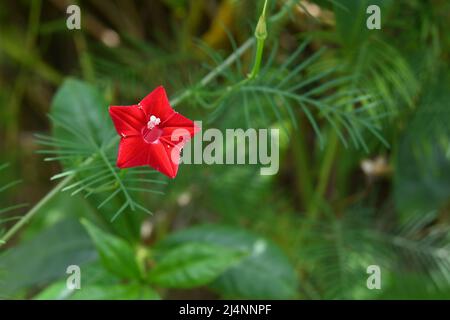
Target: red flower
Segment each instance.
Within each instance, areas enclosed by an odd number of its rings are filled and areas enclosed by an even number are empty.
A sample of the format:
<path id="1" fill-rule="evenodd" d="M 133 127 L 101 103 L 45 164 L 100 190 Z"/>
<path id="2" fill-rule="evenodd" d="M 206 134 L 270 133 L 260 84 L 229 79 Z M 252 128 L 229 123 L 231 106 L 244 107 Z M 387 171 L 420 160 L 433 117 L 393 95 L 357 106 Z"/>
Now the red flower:
<path id="1" fill-rule="evenodd" d="M 115 126 L 116 130 L 121 137 L 118 154 L 117 165 L 120 168 L 127 168 L 148 165 L 173 179 L 177 173 L 181 150 L 185 143 L 197 133 L 200 129 L 191 120 L 174 111 L 170 105 L 164 88 L 159 86 L 136 105 L 126 106 L 110 106 L 109 112 Z"/>

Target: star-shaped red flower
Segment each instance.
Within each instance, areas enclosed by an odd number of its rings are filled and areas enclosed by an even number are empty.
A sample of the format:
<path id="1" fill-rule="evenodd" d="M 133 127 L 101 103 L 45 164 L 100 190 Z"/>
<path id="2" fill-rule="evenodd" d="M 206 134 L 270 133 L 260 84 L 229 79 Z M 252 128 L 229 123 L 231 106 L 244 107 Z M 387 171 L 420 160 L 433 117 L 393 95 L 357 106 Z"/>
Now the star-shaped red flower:
<path id="1" fill-rule="evenodd" d="M 199 130 L 193 121 L 174 111 L 170 105 L 164 88 L 159 86 L 136 105 L 126 106 L 110 106 L 109 112 L 117 132 L 121 137 L 118 154 L 117 165 L 120 168 L 127 168 L 148 165 L 173 179 L 177 174 L 181 150 L 185 142 L 194 136 Z"/>

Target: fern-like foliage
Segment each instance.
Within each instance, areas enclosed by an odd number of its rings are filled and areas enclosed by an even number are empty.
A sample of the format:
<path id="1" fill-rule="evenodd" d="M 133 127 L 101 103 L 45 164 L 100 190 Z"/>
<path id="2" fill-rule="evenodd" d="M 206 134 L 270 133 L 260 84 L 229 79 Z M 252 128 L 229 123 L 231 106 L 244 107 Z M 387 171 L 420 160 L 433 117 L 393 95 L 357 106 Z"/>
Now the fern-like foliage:
<path id="1" fill-rule="evenodd" d="M 303 287 L 311 289 L 305 293 L 311 297 L 318 297 L 331 299 L 340 298 L 354 299 L 369 298 L 374 298 L 373 292 L 360 290 L 365 287 L 367 278 L 366 269 L 369 265 L 380 265 L 384 279 L 399 279 L 406 275 L 420 275 L 421 282 L 431 284 L 434 292 L 448 292 L 450 288 L 450 248 L 448 240 L 449 228 L 437 222 L 435 212 L 418 215 L 404 223 L 387 227 L 380 217 L 386 217 L 383 213 L 379 212 L 375 215 L 373 209 L 353 208 L 342 217 L 332 216 L 321 222 L 310 220 L 304 221 L 303 226 L 304 233 L 303 238 L 304 245 L 300 248 L 299 259 L 306 272 L 305 281 L 309 283 Z"/>
<path id="2" fill-rule="evenodd" d="M 16 215 L 12 216 L 8 214 L 14 211 L 27 206 L 27 204 L 17 204 L 15 205 L 11 205 L 3 207 L 4 206 L 0 207 L 0 239 L 5 232 L 6 225 L 7 223 L 21 219 L 21 215 Z M 9 189 L 14 187 L 19 184 L 22 180 L 15 180 L 4 185 L 0 186 L 0 193 L 3 193 Z M 0 173 L 8 168 L 10 165 L 8 163 L 0 165 Z M 0 241 L 0 245 L 2 244 Z"/>
<path id="3" fill-rule="evenodd" d="M 399 267 L 406 272 L 412 269 L 420 273 L 427 275 L 437 289 L 442 290 L 448 290 L 450 286 L 450 243 L 449 241 L 450 227 L 447 225 L 438 224 L 436 212 L 429 212 L 429 213 L 413 216 L 405 223 L 396 228 L 390 233 L 379 234 L 379 238 L 393 249 L 391 257 L 395 261 L 395 256 L 398 259 Z M 404 263 L 402 265 L 401 261 L 408 261 L 408 265 Z"/>
<path id="4" fill-rule="evenodd" d="M 348 55 L 348 69 L 351 70 L 367 90 L 374 90 L 378 92 L 383 101 L 384 110 L 389 112 L 390 116 L 398 116 L 401 112 L 402 106 L 407 106 L 412 107 L 414 98 L 418 87 L 417 80 L 406 60 L 394 47 L 381 40 L 376 39 L 370 39 L 363 43 L 362 49 Z"/>
<path id="5" fill-rule="evenodd" d="M 93 71 L 95 75 L 96 82 L 105 84 L 109 86 L 114 86 L 115 93 L 124 99 L 132 99 L 147 94 L 150 87 L 163 84 L 167 87 L 183 87 L 183 82 L 187 81 L 185 71 L 181 66 L 188 64 L 192 64 L 193 58 L 191 53 L 169 52 L 150 43 L 123 35 L 124 44 L 120 47 L 113 50 L 106 48 L 95 43 L 92 44 L 93 49 L 90 53 Z"/>
<path id="6" fill-rule="evenodd" d="M 439 72 L 431 80 L 424 83 L 424 93 L 416 107 L 416 111 L 408 120 L 408 125 L 400 137 L 400 144 L 397 152 L 396 163 L 397 169 L 395 173 L 395 199 L 399 212 L 406 212 L 414 210 L 424 211 L 443 210 L 448 207 L 450 200 L 450 113 L 448 105 L 450 94 L 448 90 L 450 83 L 450 77 L 444 72 Z M 448 70 L 448 65 L 441 65 L 442 70 Z"/>
<path id="7" fill-rule="evenodd" d="M 240 119 L 245 119 L 246 127 L 268 127 L 274 123 L 285 127 L 286 122 L 297 128 L 298 119 L 301 113 L 306 117 L 317 136 L 321 147 L 325 143 L 321 127 L 323 124 L 330 125 L 336 133 L 345 147 L 352 145 L 357 148 L 368 150 L 364 136 L 364 132 L 370 132 L 384 144 L 389 145 L 380 134 L 378 120 L 384 116 L 375 110 L 380 106 L 380 101 L 377 96 L 357 86 L 351 86 L 355 79 L 351 76 L 341 72 L 343 68 L 323 66 L 326 59 L 326 48 L 311 54 L 307 54 L 310 41 L 305 41 L 288 57 L 280 64 L 275 61 L 279 47 L 275 44 L 260 74 L 254 79 L 246 78 L 243 66 L 243 61 L 237 58 L 234 66 L 221 70 L 220 76 L 208 87 L 195 87 L 191 89 L 197 105 L 212 111 L 209 121 L 217 123 L 218 118 L 225 124 L 227 120 L 239 123 Z M 224 59 L 216 52 L 201 44 L 202 48 L 207 52 L 214 63 L 219 65 L 224 63 Z M 230 40 L 235 48 L 235 40 Z"/>
<path id="8" fill-rule="evenodd" d="M 64 179 L 63 191 L 70 191 L 73 196 L 82 192 L 87 199 L 95 195 L 102 195 L 102 200 L 96 207 L 100 209 L 116 198 L 120 199 L 121 204 L 112 217 L 113 221 L 128 208 L 133 211 L 137 209 L 151 214 L 144 204 L 138 200 L 138 194 L 146 193 L 163 194 L 158 186 L 167 183 L 157 177 L 153 178 L 155 171 L 150 168 L 140 168 L 125 170 L 119 170 L 115 164 L 119 139 L 117 137 L 107 113 L 107 103 L 96 89 L 89 85 L 80 81 L 69 79 L 63 85 L 56 95 L 53 102 L 50 118 L 54 126 L 53 136 L 37 135 L 37 143 L 49 148 L 37 152 L 46 155 L 45 161 L 60 161 L 64 169 L 62 173 L 53 176 L 51 180 Z"/>
<path id="9" fill-rule="evenodd" d="M 350 74 L 354 75 L 356 83 L 366 90 L 377 92 L 382 102 L 382 109 L 390 115 L 392 120 L 397 116 L 401 115 L 402 107 L 406 105 L 412 107 L 414 98 L 417 92 L 418 84 L 417 78 L 407 60 L 397 48 L 391 44 L 386 35 L 368 30 L 366 26 L 366 8 L 373 3 L 380 6 L 385 13 L 397 2 L 377 0 L 373 1 L 363 0 L 359 1 L 345 0 L 334 0 L 333 5 L 336 21 L 336 29 L 317 34 L 317 38 L 321 38 L 333 41 L 338 48 L 338 55 L 333 58 L 330 63 L 341 66 Z"/>

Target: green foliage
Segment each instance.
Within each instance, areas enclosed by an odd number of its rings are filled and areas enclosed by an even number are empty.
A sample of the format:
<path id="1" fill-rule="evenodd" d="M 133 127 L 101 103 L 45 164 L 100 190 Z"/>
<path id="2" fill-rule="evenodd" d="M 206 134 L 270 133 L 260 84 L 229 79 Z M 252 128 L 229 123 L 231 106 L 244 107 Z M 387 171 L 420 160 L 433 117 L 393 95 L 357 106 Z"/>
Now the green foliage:
<path id="1" fill-rule="evenodd" d="M 61 300 L 70 298 L 70 300 L 155 300 L 159 299 L 159 295 L 149 287 L 144 287 L 138 284 L 122 284 L 118 283 L 113 285 L 109 284 L 101 285 L 94 285 L 86 286 L 79 290 L 68 292 L 65 282 L 58 282 L 53 285 L 42 292 L 33 299 L 42 300 Z"/>
<path id="2" fill-rule="evenodd" d="M 22 208 L 27 206 L 27 204 L 17 204 L 15 205 L 11 205 L 4 207 L 0 207 L 0 246 L 2 245 L 2 241 L 1 238 L 5 232 L 5 228 L 4 227 L 8 222 L 15 221 L 21 219 L 21 216 L 7 216 L 7 214 L 11 212 Z M 0 186 L 0 194 L 3 193 L 9 189 L 12 188 L 21 182 L 20 180 L 17 180 L 10 182 L 2 186 Z M 9 164 L 2 164 L 4 165 L 0 165 L 0 172 L 1 172 L 9 167 Z"/>
<path id="3" fill-rule="evenodd" d="M 47 287 L 38 294 L 33 297 L 33 299 L 42 300 L 89 300 L 93 299 L 104 300 L 128 299 L 133 300 L 150 300 L 159 299 L 159 295 L 147 285 L 134 281 L 125 284 L 119 279 L 109 272 L 105 272 L 105 268 L 99 263 L 96 262 L 85 265 L 81 270 L 81 289 L 68 289 L 66 280 L 55 282 Z"/>
<path id="4" fill-rule="evenodd" d="M 381 234 L 381 240 L 388 243 L 392 250 L 391 258 L 399 255 L 401 258 L 409 257 L 407 265 L 402 260 L 398 261 L 398 265 L 404 270 L 414 270 L 427 275 L 430 280 L 428 287 L 434 287 L 436 292 L 448 292 L 450 285 L 450 277 L 448 272 L 450 264 L 450 255 L 449 234 L 450 230 L 448 226 L 439 225 L 436 220 L 437 216 L 434 211 L 429 213 L 410 217 L 409 221 L 398 224 L 400 225 L 390 233 Z"/>
<path id="5" fill-rule="evenodd" d="M 225 246 L 231 249 L 247 252 L 247 256 L 242 259 L 239 263 L 233 266 L 217 279 L 211 286 L 223 295 L 229 297 L 279 299 L 293 298 L 297 289 L 297 281 L 294 269 L 285 256 L 276 245 L 260 237 L 241 229 L 223 226 L 209 225 L 204 225 L 181 231 L 172 235 L 161 243 L 160 246 L 165 247 L 170 247 L 189 242 L 219 245 L 220 246 Z"/>
<path id="6" fill-rule="evenodd" d="M 449 289 L 448 269 L 450 261 L 450 248 L 448 240 L 448 229 L 433 224 L 436 214 L 432 213 L 420 216 L 403 223 L 399 223 L 394 226 L 381 228 L 386 222 L 374 212 L 367 208 L 356 207 L 346 213 L 341 219 L 331 216 L 323 222 L 305 221 L 302 230 L 302 242 L 309 243 L 307 247 L 299 249 L 299 258 L 308 269 L 305 281 L 309 282 L 304 287 L 307 292 L 316 298 L 335 299 L 364 299 L 382 296 L 383 292 L 372 292 L 364 289 L 367 278 L 366 267 L 373 264 L 380 266 L 384 279 L 382 283 L 392 283 L 393 288 L 401 285 L 402 281 L 408 282 L 408 277 L 417 277 L 417 274 L 427 274 L 429 280 L 426 285 L 428 291 L 437 296 L 445 296 Z M 402 295 L 398 294 L 397 298 L 407 298 L 405 290 Z M 426 234 L 422 234 L 424 226 L 429 226 Z"/>
<path id="7" fill-rule="evenodd" d="M 243 258 L 244 253 L 221 246 L 204 243 L 196 243 L 194 242 L 180 245 L 160 254 L 161 258 L 157 260 L 156 266 L 149 272 L 148 277 L 150 282 L 163 287 L 176 288 L 190 288 L 208 284 L 214 280 L 224 272 Z"/>
<path id="8" fill-rule="evenodd" d="M 9 298 L 15 294 L 30 287 L 37 287 L 45 285 L 49 282 L 56 280 L 66 275 L 65 273 L 68 266 L 74 264 L 81 266 L 96 259 L 96 253 L 88 236 L 76 219 L 72 219 L 63 220 L 44 230 L 29 240 L 4 252 L 0 256 L 0 270 L 2 270 L 0 277 L 0 296 L 4 298 Z"/>
<path id="9" fill-rule="evenodd" d="M 235 66 L 221 70 L 220 75 L 210 87 L 202 88 L 192 87 L 193 95 L 198 105 L 207 109 L 214 109 L 208 121 L 217 123 L 216 119 L 220 118 L 222 123 L 236 123 L 250 127 L 268 127 L 274 122 L 286 129 L 285 122 L 290 122 L 294 128 L 298 127 L 298 114 L 303 112 L 317 136 L 319 145 L 322 149 L 325 142 L 321 128 L 322 120 L 332 127 L 345 147 L 349 146 L 349 139 L 355 148 L 363 148 L 368 152 L 368 148 L 363 133 L 369 132 L 387 146 L 388 144 L 379 131 L 380 126 L 378 122 L 381 112 L 377 112 L 380 102 L 375 96 L 368 93 L 364 87 L 350 86 L 358 79 L 343 72 L 342 68 L 325 69 L 316 63 L 324 56 L 324 50 L 320 50 L 309 56 L 304 54 L 308 47 L 310 41 L 305 41 L 298 45 L 297 49 L 280 64 L 276 64 L 274 60 L 278 53 L 278 45 L 274 44 L 272 51 L 259 75 L 255 78 L 249 78 L 242 80 L 242 61 L 236 60 Z M 216 65 L 222 65 L 227 60 L 204 46 L 200 46 L 207 52 Z M 235 108 L 233 113 L 226 112 L 226 106 L 235 105 L 242 107 Z M 244 118 L 246 123 L 241 123 Z M 228 89 L 223 91 L 224 86 Z"/>
<path id="10" fill-rule="evenodd" d="M 52 177 L 52 180 L 75 176 L 79 179 L 64 187 L 63 191 L 72 190 L 72 195 L 84 192 L 86 198 L 99 193 L 105 195 L 98 207 L 100 209 L 116 197 L 121 197 L 122 204 L 113 215 L 110 220 L 114 220 L 128 208 L 133 211 L 137 209 L 151 214 L 150 210 L 136 200 L 136 193 L 146 193 L 161 194 L 161 190 L 154 190 L 152 186 L 166 184 L 163 180 L 147 178 L 156 171 L 146 168 L 120 171 L 115 165 L 116 152 L 119 140 L 114 130 L 107 111 L 108 104 L 98 91 L 90 85 L 78 80 L 68 79 L 63 84 L 54 98 L 52 105 L 50 117 L 54 125 L 52 138 L 37 134 L 38 142 L 42 145 L 54 148 L 50 150 L 40 150 L 39 154 L 57 154 L 53 157 L 47 157 L 45 161 L 62 161 L 65 171 Z"/>
<path id="11" fill-rule="evenodd" d="M 448 107 L 450 96 L 448 89 L 450 85 L 450 80 L 447 75 L 438 76 L 438 80 L 432 80 L 424 89 L 425 95 L 421 101 L 416 112 L 401 137 L 396 159 L 395 192 L 396 204 L 400 212 L 424 212 L 441 209 L 449 204 L 450 184 L 450 154 L 449 150 L 450 144 L 450 111 Z"/>
<path id="12" fill-rule="evenodd" d="M 401 274 L 399 273 L 390 279 L 391 281 L 390 285 L 381 292 L 377 297 L 380 299 L 392 300 L 400 298 L 406 300 L 448 300 L 450 297 L 450 291 L 448 287 L 441 291 L 436 291 L 433 285 L 423 281 L 423 277 L 419 273 L 415 274 L 407 273 L 409 274 Z"/>
<path id="13" fill-rule="evenodd" d="M 413 73 L 411 65 L 405 56 L 391 44 L 393 40 L 386 37 L 386 32 L 367 29 L 366 24 L 367 15 L 366 8 L 370 5 L 378 5 L 381 10 L 381 15 L 383 30 L 393 18 L 390 14 L 394 2 L 389 0 L 377 1 L 359 1 L 339 0 L 334 3 L 334 12 L 336 16 L 336 35 L 332 41 L 341 46 L 338 56 L 331 63 L 342 67 L 354 77 L 348 89 L 353 89 L 356 85 L 364 91 L 376 93 L 377 102 L 374 108 L 369 108 L 368 112 L 378 126 L 385 123 L 386 118 L 392 120 L 402 114 L 402 109 L 405 105 L 411 107 L 418 88 L 417 76 Z"/>
<path id="14" fill-rule="evenodd" d="M 123 240 L 110 234 L 106 233 L 91 223 L 84 219 L 82 223 L 85 227 L 94 243 L 104 267 L 112 273 L 124 278 L 139 279 L 142 275 L 136 260 L 135 252 L 129 243 Z"/>
<path id="15" fill-rule="evenodd" d="M 0 124 L 1 162 L 15 163 L 13 167 L 0 166 L 2 178 L 11 182 L 10 176 L 21 176 L 22 184 L 3 182 L 0 186 L 0 226 L 8 228 L 13 219 L 19 220 L 0 252 L 0 298 L 71 299 L 151 299 L 181 297 L 191 298 L 192 288 L 200 298 L 210 298 L 211 291 L 224 298 L 275 299 L 449 299 L 450 290 L 449 204 L 450 200 L 448 78 L 450 43 L 448 34 L 450 2 L 443 0 L 428 2 L 420 0 L 350 0 L 270 1 L 267 14 L 267 39 L 257 42 L 253 34 L 264 3 L 218 0 L 213 7 L 202 1 L 156 1 L 148 2 L 118 1 L 107 5 L 87 0 L 82 13 L 92 21 L 70 37 L 58 35 L 67 32 L 63 19 L 49 20 L 48 14 L 60 9 L 55 2 L 33 2 L 16 6 L 0 3 Z M 170 103 L 192 119 L 203 120 L 203 128 L 283 128 L 280 138 L 280 172 L 275 176 L 260 176 L 258 166 L 229 166 L 181 165 L 177 179 L 167 187 L 158 173 L 147 168 L 120 170 L 115 166 L 118 138 L 107 112 L 108 104 L 133 104 L 160 83 L 174 93 Z M 368 4 L 381 5 L 382 30 L 369 30 L 365 27 Z M 81 290 L 66 289 L 66 267 L 72 264 L 81 265 Z M 382 273 L 381 290 L 367 290 L 367 266 L 379 265 Z M 37 204 L 22 218 L 14 217 L 15 200 Z M 32 130 L 43 149 L 34 157 L 35 146 L 28 136 Z M 51 192 L 46 180 L 60 180 Z M 137 214 L 137 210 L 148 213 L 154 208 L 154 216 Z M 53 165 L 41 165 L 40 155 Z M 50 128 L 45 120 L 49 111 Z"/>
<path id="16" fill-rule="evenodd" d="M 108 117 L 106 101 L 95 88 L 81 81 L 73 79 L 68 79 L 62 85 L 59 90 L 55 95 L 52 103 L 50 117 L 54 123 L 53 134 L 54 138 L 62 141 L 71 142 L 71 146 L 85 148 L 90 151 L 94 151 L 102 148 L 112 137 L 113 127 L 112 123 Z M 84 156 L 83 149 L 74 149 L 74 151 L 80 151 L 77 155 Z"/>
<path id="17" fill-rule="evenodd" d="M 138 284 L 122 284 L 110 285 L 96 286 L 86 287 L 81 290 L 76 292 L 70 299 L 77 300 L 146 300 L 155 300 L 159 299 L 159 295 L 149 287 L 144 287 Z"/>
<path id="18" fill-rule="evenodd" d="M 333 0 L 333 7 L 336 18 L 336 30 L 338 33 L 342 42 L 349 46 L 356 47 L 360 47 L 363 42 L 369 37 L 371 32 L 367 29 L 366 24 L 367 17 L 366 10 L 369 5 L 376 5 L 380 7 L 382 15 L 382 23 L 386 18 L 388 10 L 392 3 L 392 0 L 361 0 L 357 1 L 349 0 Z"/>

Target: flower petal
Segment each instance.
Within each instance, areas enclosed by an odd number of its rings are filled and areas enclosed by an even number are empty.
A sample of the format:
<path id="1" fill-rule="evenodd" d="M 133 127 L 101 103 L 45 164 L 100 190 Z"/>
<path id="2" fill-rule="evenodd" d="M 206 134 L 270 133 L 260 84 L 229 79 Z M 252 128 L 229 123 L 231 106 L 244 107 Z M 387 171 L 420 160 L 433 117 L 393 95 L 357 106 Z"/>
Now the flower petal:
<path id="1" fill-rule="evenodd" d="M 136 105 L 130 106 L 110 106 L 109 111 L 110 115 L 112 119 L 117 132 L 123 136 L 131 136 L 140 135 L 142 129 L 146 124 L 146 120 L 144 112 Z"/>
<path id="2" fill-rule="evenodd" d="M 200 128 L 191 120 L 187 118 L 176 112 L 167 121 L 162 124 L 162 129 L 163 131 L 162 136 L 165 140 L 175 142 L 175 143 L 180 141 L 179 138 L 181 136 L 183 137 L 184 141 L 186 141 L 193 137 L 196 133 L 200 131 Z"/>
<path id="3" fill-rule="evenodd" d="M 161 119 L 161 122 L 168 118 L 175 112 L 170 105 L 167 96 L 165 89 L 161 86 L 159 86 L 149 94 L 145 98 L 141 100 L 140 105 L 143 109 L 148 119 L 153 115 L 156 117 Z"/>
<path id="4" fill-rule="evenodd" d="M 148 164 L 149 155 L 150 153 L 151 145 L 144 142 L 141 136 L 133 136 L 126 138 L 122 138 L 120 142 L 117 162 L 117 166 L 122 169 L 127 168 L 139 166 L 144 166 Z"/>
<path id="5" fill-rule="evenodd" d="M 151 167 L 160 172 L 171 178 L 175 178 L 177 174 L 180 156 L 179 147 L 166 144 L 161 141 L 151 145 L 148 162 Z"/>
<path id="6" fill-rule="evenodd" d="M 121 139 L 118 156 L 117 165 L 121 169 L 148 165 L 160 172 L 173 179 L 177 174 L 181 148 L 177 146 L 169 145 L 166 143 L 159 142 L 152 144 L 145 143 L 141 137 L 130 137 Z"/>

